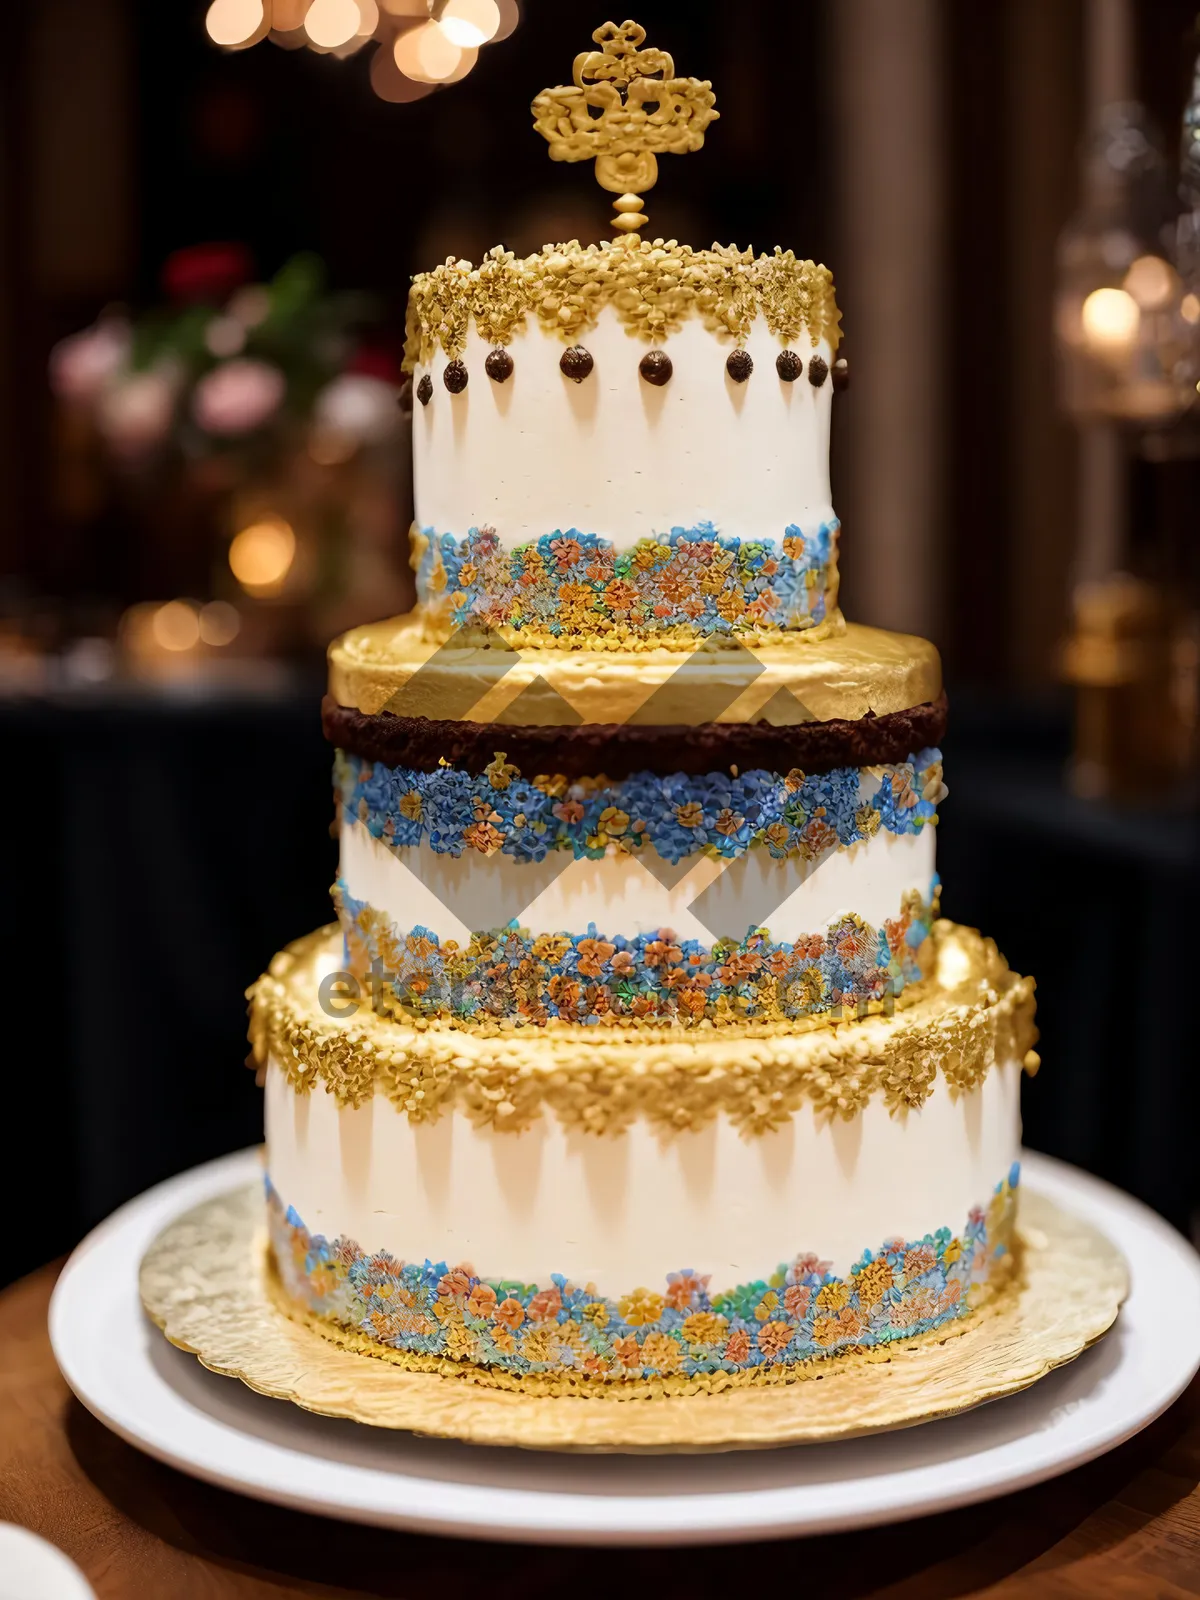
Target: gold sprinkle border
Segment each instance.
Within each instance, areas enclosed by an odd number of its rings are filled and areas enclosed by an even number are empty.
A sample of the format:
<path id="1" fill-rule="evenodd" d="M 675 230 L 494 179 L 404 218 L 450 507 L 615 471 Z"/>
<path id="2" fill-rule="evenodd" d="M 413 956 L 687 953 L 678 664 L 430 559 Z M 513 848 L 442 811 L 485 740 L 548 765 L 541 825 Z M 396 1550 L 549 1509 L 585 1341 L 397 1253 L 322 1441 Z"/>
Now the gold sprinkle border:
<path id="1" fill-rule="evenodd" d="M 533 317 L 542 328 L 571 346 L 596 326 L 602 309 L 611 304 L 626 333 L 651 344 L 679 331 L 685 320 L 698 315 L 710 331 L 742 343 L 759 314 L 784 347 L 795 344 L 805 332 L 814 348 L 823 337 L 835 352 L 840 339 L 840 321 L 831 274 L 826 267 L 783 251 L 760 255 L 732 246 L 695 250 L 674 240 L 622 238 L 597 245 L 551 244 L 523 259 L 497 246 L 477 265 L 450 257 L 443 265 L 414 277 L 408 300 L 404 369 L 428 365 L 439 346 L 449 360 L 461 357 L 472 322 L 482 340 L 494 346 L 508 345 Z"/>
<path id="2" fill-rule="evenodd" d="M 337 926 L 324 928 L 285 948 L 249 992 L 251 1060 L 261 1071 L 273 1060 L 297 1094 L 322 1086 L 342 1106 L 359 1106 L 378 1092 L 415 1123 L 430 1122 L 457 1109 L 478 1127 L 519 1134 L 547 1114 L 571 1130 L 615 1135 L 642 1119 L 664 1133 L 699 1129 L 723 1113 L 747 1137 L 781 1127 L 805 1106 L 848 1121 L 878 1097 L 893 1115 L 923 1105 L 941 1078 L 954 1096 L 977 1089 L 994 1065 L 1019 1061 L 1030 1074 L 1037 1070 L 1033 980 L 1011 973 L 991 940 L 942 919 L 934 925 L 938 970 L 896 1014 L 799 1030 L 792 1024 L 736 1025 L 685 1030 L 546 1025 L 485 1031 L 444 1022 L 409 1022 L 378 1015 L 367 1005 L 339 1023 L 318 1004 L 319 976 L 340 965 L 342 942 Z"/>

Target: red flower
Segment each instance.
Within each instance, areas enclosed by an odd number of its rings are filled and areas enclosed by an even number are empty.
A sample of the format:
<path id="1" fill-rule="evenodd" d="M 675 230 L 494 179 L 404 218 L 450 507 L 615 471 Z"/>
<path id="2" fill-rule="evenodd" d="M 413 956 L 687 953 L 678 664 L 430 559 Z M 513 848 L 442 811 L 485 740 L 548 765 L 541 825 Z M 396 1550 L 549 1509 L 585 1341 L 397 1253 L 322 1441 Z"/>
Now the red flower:
<path id="1" fill-rule="evenodd" d="M 235 288 L 249 280 L 253 271 L 253 262 L 248 247 L 238 242 L 214 242 L 197 245 L 174 252 L 164 263 L 162 275 L 164 289 L 171 300 L 182 303 L 221 304 Z"/>
<path id="2" fill-rule="evenodd" d="M 351 360 L 347 370 L 353 373 L 373 377 L 387 383 L 400 385 L 402 375 L 399 363 L 392 352 L 383 348 L 364 348 L 359 349 Z"/>

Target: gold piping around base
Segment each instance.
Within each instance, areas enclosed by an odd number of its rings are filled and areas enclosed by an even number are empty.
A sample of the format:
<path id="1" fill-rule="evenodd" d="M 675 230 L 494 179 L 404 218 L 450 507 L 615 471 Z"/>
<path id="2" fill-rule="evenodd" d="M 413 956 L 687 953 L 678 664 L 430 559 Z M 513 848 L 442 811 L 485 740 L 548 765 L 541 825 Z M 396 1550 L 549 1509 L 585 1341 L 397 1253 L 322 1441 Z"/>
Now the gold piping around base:
<path id="1" fill-rule="evenodd" d="M 329 647 L 329 693 L 338 703 L 372 716 L 382 711 L 433 719 L 549 726 L 625 723 L 684 726 L 712 720 L 734 724 L 765 720 L 776 726 L 885 715 L 936 700 L 943 689 L 940 660 L 934 645 L 915 637 L 842 622 L 840 614 L 827 625 L 768 643 L 737 642 L 737 646 L 698 653 L 690 640 L 683 649 L 523 649 L 520 632 L 510 631 L 511 648 L 471 646 L 461 634 L 445 645 L 426 636 L 424 614 L 417 612 L 350 630 Z"/>
<path id="2" fill-rule="evenodd" d="M 992 941 L 946 920 L 932 929 L 938 957 L 935 973 L 901 996 L 894 1013 L 816 1026 L 767 1022 L 659 1030 L 559 1024 L 484 1032 L 443 1021 L 380 1016 L 364 998 L 352 1014 L 335 1020 L 320 1006 L 320 984 L 345 963 L 339 928 L 320 929 L 281 951 L 250 992 L 252 1058 L 261 1069 L 273 1060 L 299 1095 L 321 1087 L 343 1105 L 358 1106 L 379 1092 L 414 1122 L 432 1121 L 456 1108 L 476 1125 L 518 1134 L 546 1113 L 568 1126 L 596 1134 L 616 1134 L 641 1117 L 667 1133 L 701 1127 L 722 1112 L 747 1136 L 782 1126 L 804 1105 L 849 1120 L 878 1096 L 894 1114 L 920 1106 L 933 1092 L 965 1093 L 977 1087 L 994 1066 L 1016 1063 L 1035 1073 L 1034 980 L 1011 973 Z"/>
<path id="3" fill-rule="evenodd" d="M 841 1358 L 822 1372 L 820 1382 L 737 1386 L 721 1391 L 648 1400 L 538 1396 L 482 1387 L 459 1375 L 410 1371 L 345 1350 L 279 1310 L 267 1267 L 262 1188 L 254 1183 L 205 1202 L 170 1224 L 150 1246 L 140 1268 L 140 1293 L 147 1313 L 173 1344 L 196 1355 L 205 1367 L 309 1411 L 377 1426 L 482 1444 L 565 1451 L 670 1453 L 775 1447 L 885 1431 L 953 1414 L 1022 1389 L 1080 1354 L 1111 1327 L 1129 1287 L 1124 1258 L 1096 1228 L 1023 1185 L 1019 1218 L 1019 1270 L 1009 1288 L 948 1329 L 862 1357 Z"/>

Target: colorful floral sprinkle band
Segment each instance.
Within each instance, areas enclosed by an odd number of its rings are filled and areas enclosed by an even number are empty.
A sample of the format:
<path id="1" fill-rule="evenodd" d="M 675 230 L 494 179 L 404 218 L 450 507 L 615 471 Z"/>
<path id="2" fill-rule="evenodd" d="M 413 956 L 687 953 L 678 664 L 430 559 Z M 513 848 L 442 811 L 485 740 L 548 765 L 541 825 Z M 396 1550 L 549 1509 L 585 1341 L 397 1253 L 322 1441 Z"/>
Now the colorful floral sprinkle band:
<path id="1" fill-rule="evenodd" d="M 786 526 L 779 540 L 746 540 L 721 534 L 710 522 L 645 538 L 620 553 L 609 538 L 573 529 L 545 534 L 534 542 L 505 550 L 492 528 L 473 528 L 463 537 L 428 527 L 413 532 L 418 598 L 434 617 L 451 629 L 470 623 L 487 628 L 512 628 L 567 645 L 606 635 L 624 641 L 664 635 L 683 639 L 809 629 L 825 621 L 837 604 L 836 519 L 807 532 L 796 525 Z"/>
<path id="2" fill-rule="evenodd" d="M 889 1002 L 933 968 L 931 929 L 936 916 L 937 878 L 927 901 L 915 890 L 905 895 L 897 916 L 876 929 L 851 912 L 823 931 L 788 942 L 774 941 L 765 929 L 750 930 L 744 939 L 720 941 L 708 948 L 666 930 L 637 936 L 557 933 L 532 935 L 514 924 L 494 932 L 473 933 L 465 948 L 422 927 L 399 931 L 382 912 L 351 896 L 342 882 L 334 890 L 350 971 L 360 979 L 370 973 L 403 1013 L 473 1022 L 543 1025 L 555 1020 L 578 1024 L 654 1024 L 681 1027 L 824 1018 L 833 1020 Z"/>
<path id="3" fill-rule="evenodd" d="M 940 750 L 924 749 L 903 762 L 865 769 L 845 767 L 814 777 L 795 769 L 785 775 L 759 770 L 693 775 L 640 772 L 615 782 L 603 777 L 571 781 L 560 775 L 525 776 L 499 751 L 484 773 L 473 775 L 448 764 L 430 772 L 382 765 L 340 751 L 335 765 L 335 789 L 344 814 L 397 851 L 426 844 L 439 854 L 502 853 L 516 860 L 540 861 L 551 851 L 570 851 L 577 858 L 652 849 L 671 863 L 701 852 L 730 860 L 759 845 L 778 858 L 819 859 L 830 850 L 864 842 L 882 830 L 895 835 L 915 833 L 936 822 L 937 805 L 946 796 Z"/>
<path id="4" fill-rule="evenodd" d="M 689 1380 L 701 1387 L 715 1377 L 743 1374 L 783 1378 L 812 1363 L 932 1332 L 969 1313 L 973 1296 L 1011 1259 L 1020 1168 L 1015 1164 L 986 1207 L 974 1208 L 958 1234 L 945 1227 L 912 1242 L 894 1238 L 869 1251 L 841 1278 L 813 1254 L 799 1256 L 766 1279 L 713 1291 L 710 1277 L 687 1268 L 669 1274 L 660 1289 L 635 1288 L 614 1298 L 556 1273 L 543 1285 L 479 1276 L 471 1266 L 398 1261 L 386 1252 L 367 1255 L 354 1241 L 312 1235 L 266 1180 L 270 1240 L 284 1289 L 300 1308 L 406 1366 L 429 1369 L 455 1363 L 479 1381 L 505 1382 L 561 1377 L 586 1385 L 639 1380 Z"/>

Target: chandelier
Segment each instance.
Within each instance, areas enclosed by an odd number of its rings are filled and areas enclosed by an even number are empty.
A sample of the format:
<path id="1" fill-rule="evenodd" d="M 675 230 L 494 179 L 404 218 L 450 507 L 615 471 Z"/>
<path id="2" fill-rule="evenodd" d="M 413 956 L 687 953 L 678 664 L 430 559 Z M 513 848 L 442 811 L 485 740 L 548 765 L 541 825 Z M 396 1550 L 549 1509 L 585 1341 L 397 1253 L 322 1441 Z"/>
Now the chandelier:
<path id="1" fill-rule="evenodd" d="M 343 59 L 371 47 L 370 80 L 376 95 L 397 104 L 415 100 L 442 86 L 460 81 L 471 71 L 483 46 L 504 39 L 515 29 L 520 17 L 518 0 L 211 0 L 204 23 L 211 42 L 228 51 L 244 50 L 265 39 L 285 49 L 302 48 Z"/>

